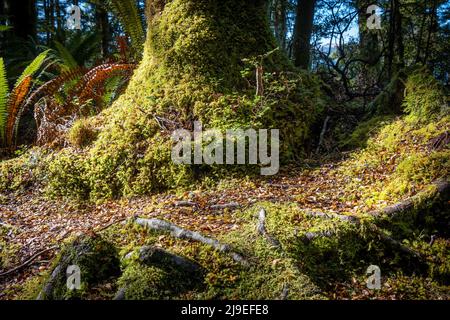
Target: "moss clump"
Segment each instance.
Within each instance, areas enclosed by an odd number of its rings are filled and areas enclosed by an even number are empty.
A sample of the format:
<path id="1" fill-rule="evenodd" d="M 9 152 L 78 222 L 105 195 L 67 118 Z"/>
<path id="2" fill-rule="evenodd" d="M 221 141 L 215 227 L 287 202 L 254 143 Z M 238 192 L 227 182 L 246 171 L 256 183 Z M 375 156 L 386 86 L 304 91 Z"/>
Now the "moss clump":
<path id="1" fill-rule="evenodd" d="M 441 116 L 448 115 L 450 110 L 442 86 L 428 70 L 426 67 L 422 67 L 413 72 L 408 78 L 406 82 L 405 98 L 403 102 L 404 111 L 417 120 L 426 122 L 431 120 L 435 120 Z"/>
<path id="2" fill-rule="evenodd" d="M 67 135 L 67 138 L 70 144 L 74 147 L 82 149 L 88 146 L 96 139 L 98 132 L 93 126 L 94 125 L 88 121 L 90 120 L 84 119 L 80 119 L 75 122 L 70 130 Z"/>
<path id="3" fill-rule="evenodd" d="M 362 148 L 367 146 L 368 139 L 375 135 L 381 128 L 392 122 L 393 118 L 392 116 L 376 116 L 363 122 L 361 122 L 350 135 L 342 140 L 339 145 L 343 148 Z"/>
<path id="4" fill-rule="evenodd" d="M 432 152 L 412 154 L 404 158 L 398 165 L 392 179 L 381 194 L 381 198 L 386 198 L 395 194 L 403 194 L 408 193 L 417 185 L 429 184 L 438 178 L 446 176 L 450 167 L 450 150 L 445 150 L 441 152 Z"/>
<path id="5" fill-rule="evenodd" d="M 120 274 L 120 264 L 116 248 L 110 243 L 97 236 L 93 237 L 82 236 L 78 238 L 63 249 L 59 256 L 55 261 L 55 268 L 49 276 L 44 287 L 40 294 L 40 299 L 51 300 L 63 300 L 81 298 L 86 291 L 92 286 L 110 278 Z M 67 284 L 66 271 L 68 267 L 73 265 L 78 266 L 81 272 L 81 289 L 72 291 L 68 289 Z"/>
<path id="6" fill-rule="evenodd" d="M 0 191 L 5 193 L 10 192 L 23 191 L 37 183 L 41 183 L 45 177 L 48 152 L 41 149 L 35 148 L 28 151 L 16 158 L 9 160 L 0 161 Z"/>
<path id="7" fill-rule="evenodd" d="M 47 193 L 50 196 L 69 196 L 74 198 L 85 199 L 88 197 L 89 191 L 89 187 L 86 183 L 86 179 L 84 165 L 84 160 L 81 154 L 78 154 L 68 149 L 55 154 L 50 162 L 49 160 L 47 179 L 48 180 Z"/>
<path id="8" fill-rule="evenodd" d="M 0 269 L 4 270 L 10 268 L 14 264 L 18 262 L 17 254 L 19 250 L 19 245 L 12 245 L 8 243 L 8 239 L 7 234 L 13 234 L 15 231 L 0 225 Z"/>

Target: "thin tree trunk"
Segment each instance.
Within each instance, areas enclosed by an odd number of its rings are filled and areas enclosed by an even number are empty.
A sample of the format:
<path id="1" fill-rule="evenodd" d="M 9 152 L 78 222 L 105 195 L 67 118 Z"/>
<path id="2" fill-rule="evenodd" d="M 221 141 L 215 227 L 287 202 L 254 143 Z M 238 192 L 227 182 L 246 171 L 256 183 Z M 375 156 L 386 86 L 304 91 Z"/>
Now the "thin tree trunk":
<path id="1" fill-rule="evenodd" d="M 303 69 L 309 69 L 311 57 L 311 44 L 310 44 L 312 33 L 316 0 L 299 0 L 297 6 L 297 16 L 295 26 L 293 46 L 293 52 L 294 64 L 299 67 Z"/>
<path id="2" fill-rule="evenodd" d="M 36 40 L 37 34 L 37 15 L 36 0 L 24 0 L 20 1 L 12 0 L 8 2 L 8 11 L 9 19 L 14 30 L 14 34 L 18 37 L 23 39 L 27 39 L 30 37 Z"/>
<path id="3" fill-rule="evenodd" d="M 109 52 L 109 48 L 110 36 L 111 33 L 109 24 L 108 15 L 107 11 L 103 8 L 99 6 L 96 6 L 96 15 L 97 31 L 98 29 L 101 35 L 102 51 L 102 58 L 106 58 Z"/>
<path id="4" fill-rule="evenodd" d="M 428 61 L 430 55 L 431 43 L 432 36 L 435 30 L 435 25 L 437 18 L 436 19 L 437 13 L 437 0 L 433 0 L 433 6 L 431 11 L 430 24 L 428 32 L 427 42 L 424 59 L 423 63 L 426 64 Z"/>

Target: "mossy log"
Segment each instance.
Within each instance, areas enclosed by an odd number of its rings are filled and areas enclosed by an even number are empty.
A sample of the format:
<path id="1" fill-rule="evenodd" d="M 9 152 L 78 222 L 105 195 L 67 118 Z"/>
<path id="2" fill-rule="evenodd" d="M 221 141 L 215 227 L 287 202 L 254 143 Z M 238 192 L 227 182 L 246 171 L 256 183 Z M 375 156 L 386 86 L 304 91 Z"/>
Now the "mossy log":
<path id="1" fill-rule="evenodd" d="M 203 235 L 197 232 L 192 231 L 184 229 L 176 225 L 169 222 L 157 219 L 150 219 L 136 218 L 135 223 L 141 226 L 157 231 L 169 232 L 173 237 L 181 239 L 185 239 L 199 242 L 210 246 L 219 251 L 227 254 L 236 262 L 244 266 L 248 266 L 248 261 L 240 254 L 233 251 L 231 247 L 227 244 L 222 244 L 217 240 Z"/>

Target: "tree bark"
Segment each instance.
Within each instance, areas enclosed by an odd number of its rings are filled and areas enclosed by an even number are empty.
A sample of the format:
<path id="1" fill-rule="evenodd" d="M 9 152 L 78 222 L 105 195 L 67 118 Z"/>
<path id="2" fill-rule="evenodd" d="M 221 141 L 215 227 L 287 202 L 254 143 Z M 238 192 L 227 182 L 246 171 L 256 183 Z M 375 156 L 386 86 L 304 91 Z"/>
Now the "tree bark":
<path id="1" fill-rule="evenodd" d="M 14 0 L 6 1 L 7 11 L 9 18 L 9 20 L 14 29 L 13 30 L 14 34 L 18 37 L 26 40 L 30 37 L 36 40 L 37 34 L 37 17 L 36 0 L 24 0 L 20 1 Z"/>
<path id="2" fill-rule="evenodd" d="M 309 69 L 310 65 L 311 55 L 311 41 L 312 31 L 314 19 L 314 15 L 316 0 L 299 0 L 297 6 L 297 16 L 295 26 L 293 45 L 293 56 L 295 65 L 303 69 Z"/>
<path id="3" fill-rule="evenodd" d="M 108 18 L 108 14 L 106 10 L 100 6 L 98 5 L 97 5 L 95 10 L 97 29 L 100 33 L 102 46 L 101 45 L 102 51 L 102 58 L 106 58 L 109 52 L 109 48 L 110 36 L 111 32 Z"/>

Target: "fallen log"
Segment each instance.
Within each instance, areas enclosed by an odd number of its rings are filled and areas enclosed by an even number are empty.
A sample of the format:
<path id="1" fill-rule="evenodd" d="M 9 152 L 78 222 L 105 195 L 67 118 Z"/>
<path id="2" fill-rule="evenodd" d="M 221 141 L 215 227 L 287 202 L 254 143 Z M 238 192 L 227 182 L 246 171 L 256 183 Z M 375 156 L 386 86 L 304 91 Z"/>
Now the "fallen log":
<path id="1" fill-rule="evenodd" d="M 139 225 L 147 228 L 151 230 L 169 232 L 172 236 L 176 238 L 190 240 L 202 243 L 210 246 L 219 251 L 227 254 L 231 256 L 234 261 L 244 266 L 248 266 L 248 262 L 243 256 L 238 253 L 234 252 L 231 247 L 227 244 L 221 244 L 218 240 L 211 238 L 205 236 L 197 232 L 192 231 L 184 229 L 176 225 L 169 222 L 158 219 L 152 219 L 136 218 L 135 223 Z"/>
<path id="2" fill-rule="evenodd" d="M 265 209 L 261 209 L 258 215 L 258 221 L 257 230 L 258 234 L 262 236 L 268 241 L 270 245 L 276 248 L 281 248 L 281 243 L 267 232 L 265 225 L 266 217 L 266 213 Z"/>

